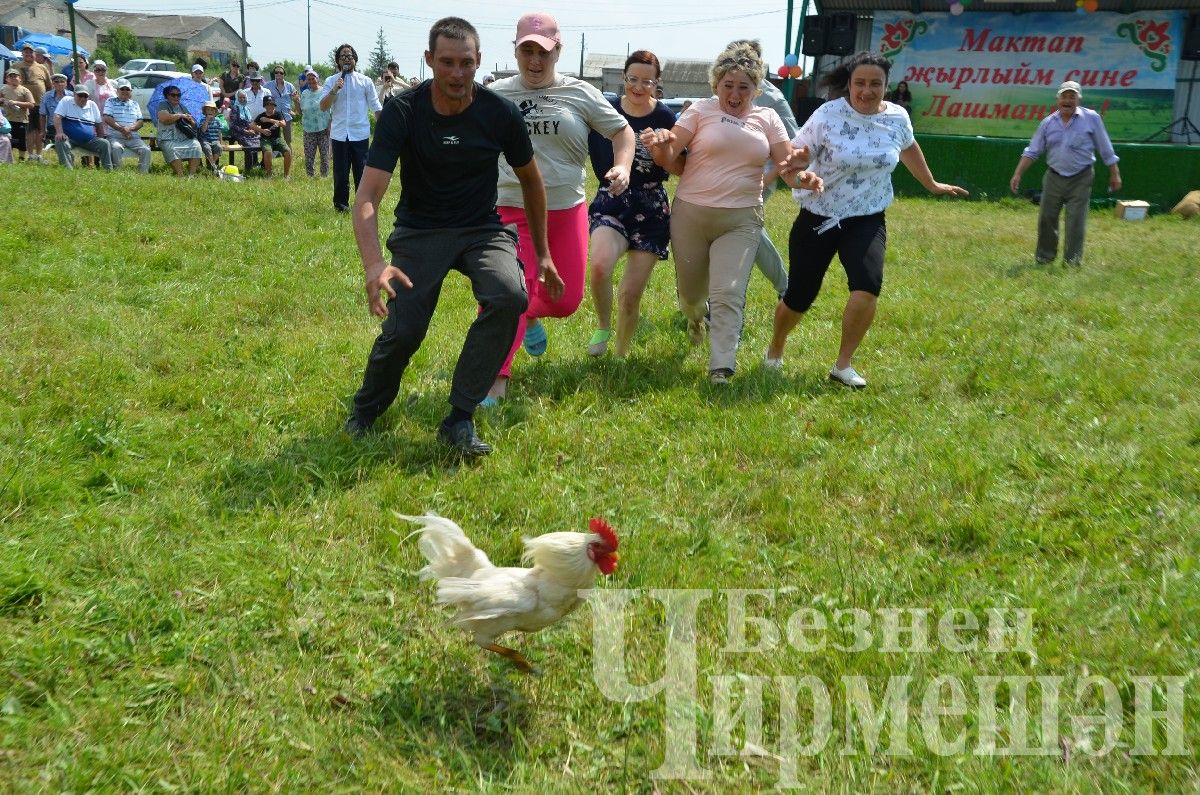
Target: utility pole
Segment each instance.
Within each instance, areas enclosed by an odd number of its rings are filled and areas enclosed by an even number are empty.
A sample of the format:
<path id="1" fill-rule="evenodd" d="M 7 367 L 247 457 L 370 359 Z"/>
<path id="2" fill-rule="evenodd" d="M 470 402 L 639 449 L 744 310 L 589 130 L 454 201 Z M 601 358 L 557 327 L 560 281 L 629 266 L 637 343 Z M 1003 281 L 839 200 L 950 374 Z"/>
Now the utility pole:
<path id="1" fill-rule="evenodd" d="M 74 4 L 77 0 L 66 0 L 68 11 L 72 47 L 71 64 L 72 75 L 76 85 L 81 85 L 78 63 L 78 49 L 76 35 L 76 28 Z M 39 152 L 35 154 L 42 155 Z"/>
<path id="2" fill-rule="evenodd" d="M 578 76 L 581 81 L 584 77 L 584 57 L 586 33 L 581 33 L 581 44 L 580 59 Z"/>
<path id="3" fill-rule="evenodd" d="M 243 65 L 246 63 L 248 54 L 246 45 L 245 24 L 245 4 L 244 0 L 239 0 L 240 16 L 241 55 L 241 61 Z"/>
<path id="4" fill-rule="evenodd" d="M 311 52 L 311 0 L 307 0 L 306 6 L 307 10 L 307 63 L 311 65 L 313 62 Z"/>

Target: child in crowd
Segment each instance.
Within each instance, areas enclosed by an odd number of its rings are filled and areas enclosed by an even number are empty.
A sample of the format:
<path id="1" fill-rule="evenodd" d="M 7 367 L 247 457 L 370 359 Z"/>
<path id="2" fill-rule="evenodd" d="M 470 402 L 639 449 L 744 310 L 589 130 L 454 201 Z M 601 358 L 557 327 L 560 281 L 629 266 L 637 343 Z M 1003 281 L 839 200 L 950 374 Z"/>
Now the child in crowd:
<path id="1" fill-rule="evenodd" d="M 217 114 L 217 108 L 215 102 L 211 101 L 204 102 L 203 109 L 204 116 L 199 125 L 199 140 L 208 165 L 215 171 L 220 171 L 221 145 L 221 126 Z"/>

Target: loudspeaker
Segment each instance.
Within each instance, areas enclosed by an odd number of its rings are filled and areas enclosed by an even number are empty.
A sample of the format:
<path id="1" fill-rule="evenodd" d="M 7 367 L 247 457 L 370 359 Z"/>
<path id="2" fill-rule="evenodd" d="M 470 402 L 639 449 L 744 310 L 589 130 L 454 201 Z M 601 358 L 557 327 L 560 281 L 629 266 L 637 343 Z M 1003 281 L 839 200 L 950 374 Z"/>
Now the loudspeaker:
<path id="1" fill-rule="evenodd" d="M 855 52 L 857 39 L 857 17 L 855 13 L 841 12 L 832 15 L 827 35 L 825 49 L 827 54 L 838 55 L 848 55 Z"/>
<path id="2" fill-rule="evenodd" d="M 806 56 L 820 56 L 826 54 L 826 40 L 828 32 L 829 18 L 821 15 L 813 15 L 805 17 L 802 48 L 802 54 Z"/>
<path id="3" fill-rule="evenodd" d="M 1200 60 L 1200 14 L 1193 14 L 1189 18 L 1180 57 L 1182 60 L 1193 61 Z"/>

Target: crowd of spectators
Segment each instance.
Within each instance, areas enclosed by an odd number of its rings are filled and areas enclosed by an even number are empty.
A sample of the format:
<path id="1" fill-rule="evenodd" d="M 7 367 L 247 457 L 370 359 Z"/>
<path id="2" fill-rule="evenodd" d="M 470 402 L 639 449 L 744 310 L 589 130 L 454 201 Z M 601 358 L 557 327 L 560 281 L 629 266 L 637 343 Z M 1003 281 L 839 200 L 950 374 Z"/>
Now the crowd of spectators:
<path id="1" fill-rule="evenodd" d="M 155 119 L 135 97 L 129 81 L 109 76 L 109 66 L 101 60 L 90 63 L 83 55 L 59 73 L 43 48 L 24 46 L 21 60 L 6 70 L 0 96 L 0 163 L 53 161 L 48 156 L 51 149 L 62 167 L 93 166 L 108 169 L 119 168 L 126 157 L 135 158 L 141 173 L 150 171 L 154 148 L 162 152 L 163 159 L 176 173 L 223 172 L 222 155 L 243 152 L 245 169 L 271 176 L 275 160 L 282 160 L 283 177 L 291 176 L 294 125 L 300 123 L 307 175 L 328 177 L 334 112 L 319 105 L 329 88 L 309 65 L 294 83 L 288 80 L 284 65 L 272 66 L 269 78 L 254 60 L 247 61 L 245 71 L 235 58 L 221 74 L 209 77 L 204 63 L 193 64 L 189 78 L 208 87 L 213 94 L 198 118 L 167 85 Z M 380 104 L 413 85 L 393 61 L 373 86 Z"/>

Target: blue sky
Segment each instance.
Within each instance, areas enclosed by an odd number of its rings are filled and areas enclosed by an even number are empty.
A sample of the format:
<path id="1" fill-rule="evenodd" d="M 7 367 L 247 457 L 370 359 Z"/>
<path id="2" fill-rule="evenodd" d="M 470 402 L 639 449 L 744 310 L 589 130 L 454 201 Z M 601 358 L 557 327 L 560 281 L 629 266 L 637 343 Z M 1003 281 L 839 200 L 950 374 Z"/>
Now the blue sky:
<path id="1" fill-rule="evenodd" d="M 661 57 L 712 58 L 731 38 L 761 38 L 769 65 L 777 69 L 785 53 L 786 0 L 749 0 L 736 4 L 711 0 L 661 0 L 655 3 L 618 1 L 601 3 L 570 0 L 554 4 L 519 4 L 503 1 L 483 4 L 431 3 L 408 6 L 382 0 L 284 0 L 280 2 L 246 0 L 246 37 L 251 46 L 251 55 L 261 62 L 283 59 L 307 62 L 307 13 L 311 6 L 312 58 L 323 61 L 337 44 L 348 40 L 364 59 L 375 43 L 377 31 L 382 27 L 391 51 L 406 74 L 419 76 L 429 27 L 438 18 L 453 14 L 470 20 L 481 32 L 484 69 L 513 67 L 512 42 L 516 21 L 523 13 L 546 10 L 555 15 L 562 29 L 564 45 L 560 71 L 576 71 L 579 63 L 582 33 L 586 38 L 586 52 L 624 54 L 631 49 L 650 49 Z M 239 14 L 236 0 L 214 0 L 206 4 L 196 0 L 81 0 L 79 8 L 223 16 L 235 30 L 239 28 Z"/>

